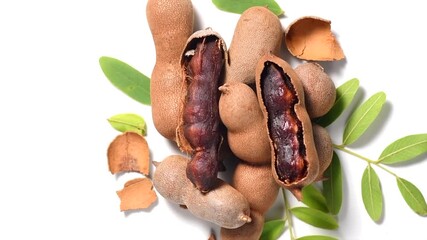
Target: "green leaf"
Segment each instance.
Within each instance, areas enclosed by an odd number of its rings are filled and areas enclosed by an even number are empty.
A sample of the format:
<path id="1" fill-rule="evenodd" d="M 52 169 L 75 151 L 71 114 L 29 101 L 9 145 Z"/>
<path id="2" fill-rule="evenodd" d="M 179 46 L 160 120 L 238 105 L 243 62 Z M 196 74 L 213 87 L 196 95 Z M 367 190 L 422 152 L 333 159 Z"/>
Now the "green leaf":
<path id="1" fill-rule="evenodd" d="M 415 135 L 411 135 L 401 138 L 387 146 L 381 154 L 378 161 L 385 164 L 391 164 L 403 162 L 411 160 L 418 156 L 427 153 L 427 134 L 417 134 Z"/>
<path id="2" fill-rule="evenodd" d="M 378 92 L 372 96 L 354 111 L 347 122 L 345 128 L 343 136 L 343 144 L 348 145 L 354 142 L 366 131 L 373 121 L 374 121 L 381 111 L 384 104 L 386 100 L 386 96 L 384 92 Z"/>
<path id="3" fill-rule="evenodd" d="M 316 123 L 324 127 L 328 126 L 335 121 L 350 104 L 353 100 L 359 88 L 359 80 L 355 78 L 346 82 L 340 86 L 336 90 L 336 98 L 335 102 L 333 106 L 327 114 L 319 118 L 315 119 Z"/>
<path id="4" fill-rule="evenodd" d="M 287 222 L 283 219 L 279 219 L 277 220 L 273 220 L 265 222 L 264 225 L 263 230 L 261 235 L 260 240 L 275 240 L 279 238 L 285 230 L 285 222 Z"/>
<path id="5" fill-rule="evenodd" d="M 150 96 L 150 79 L 146 76 L 134 68 L 123 62 L 119 60 L 109 57 L 103 57 L 99 58 L 99 62 L 103 72 L 113 85 L 130 97 L 135 100 L 143 104 L 147 105 L 151 105 Z"/>
<path id="6" fill-rule="evenodd" d="M 305 186 L 302 190 L 302 202 L 306 205 L 311 208 L 317 209 L 324 212 L 329 212 L 326 202 L 325 198 L 319 190 L 312 184 L 311 184 L 307 186 Z"/>
<path id="7" fill-rule="evenodd" d="M 427 205 L 425 199 L 422 194 L 421 192 L 415 185 L 408 181 L 402 178 L 396 177 L 398 187 L 401 193 L 401 194 L 408 205 L 414 212 L 422 216 L 427 216 Z"/>
<path id="8" fill-rule="evenodd" d="M 212 0 L 213 4 L 219 9 L 223 11 L 240 14 L 244 12 L 246 10 L 251 7 L 258 6 L 264 6 L 271 10 L 272 12 L 278 16 L 284 14 L 284 12 L 281 8 L 277 3 L 276 1 L 272 0 Z"/>
<path id="9" fill-rule="evenodd" d="M 372 167 L 368 165 L 363 174 L 362 179 L 362 197 L 365 208 L 369 215 L 373 221 L 377 221 L 381 218 L 383 209 L 383 197 L 379 179 L 378 176 Z"/>
<path id="10" fill-rule="evenodd" d="M 108 119 L 108 121 L 114 129 L 115 129 L 121 132 L 125 132 L 130 131 L 135 132 L 143 136 L 146 136 L 147 128 L 145 120 L 140 116 L 135 114 L 118 114 L 113 116 Z"/>
<path id="11" fill-rule="evenodd" d="M 336 215 L 338 214 L 341 208 L 342 204 L 343 189 L 342 182 L 343 182 L 342 177 L 342 170 L 340 160 L 338 156 L 334 150 L 332 161 L 330 165 L 325 172 L 324 175 L 325 180 L 323 182 L 323 194 L 325 197 L 327 206 L 331 214 Z"/>
<path id="12" fill-rule="evenodd" d="M 331 215 L 316 209 L 305 207 L 295 207 L 290 209 L 293 215 L 295 216 L 302 221 L 319 228 L 328 229 L 337 229 L 338 227 L 338 223 L 335 218 Z"/>
<path id="13" fill-rule="evenodd" d="M 318 235 L 312 235 L 310 236 L 305 236 L 295 239 L 298 240 L 337 240 L 337 238 L 332 237 L 328 236 Z"/>

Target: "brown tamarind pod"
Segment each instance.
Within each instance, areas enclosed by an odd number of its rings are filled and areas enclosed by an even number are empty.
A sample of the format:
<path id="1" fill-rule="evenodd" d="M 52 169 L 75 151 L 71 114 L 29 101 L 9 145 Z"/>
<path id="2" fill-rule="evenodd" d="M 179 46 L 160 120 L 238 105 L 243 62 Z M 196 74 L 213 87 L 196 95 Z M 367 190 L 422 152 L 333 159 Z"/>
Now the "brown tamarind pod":
<path id="1" fill-rule="evenodd" d="M 178 155 L 172 155 L 167 157 L 161 162 L 155 163 L 156 167 L 153 178 L 153 184 L 156 189 L 164 198 L 177 204 L 185 206 L 193 215 L 201 219 L 214 223 L 223 228 L 238 228 L 243 225 L 251 222 L 249 203 L 243 195 L 229 184 L 218 178 L 216 180 L 214 184 L 215 188 L 207 193 L 203 193 L 196 189 L 186 176 L 186 168 L 189 158 Z"/>
<path id="2" fill-rule="evenodd" d="M 333 149 L 332 140 L 326 128 L 323 127 L 315 123 L 312 123 L 313 135 L 319 161 L 319 171 L 318 175 L 317 180 L 322 180 L 324 179 L 323 175 L 325 171 L 329 166 L 332 161 L 333 153 Z"/>
<path id="3" fill-rule="evenodd" d="M 237 82 L 242 82 L 248 84 L 254 84 L 255 80 L 254 76 L 257 62 L 263 55 L 270 52 L 277 53 L 279 52 L 284 32 L 279 18 L 270 10 L 264 6 L 253 6 L 244 11 L 241 15 L 236 25 L 232 40 L 228 49 L 229 59 L 228 64 L 226 64 L 225 81 L 226 83 Z"/>
<path id="4" fill-rule="evenodd" d="M 185 205 L 183 200 L 184 190 L 188 188 L 188 180 L 185 176 L 185 171 L 188 160 L 188 158 L 180 155 L 170 155 L 161 162 L 153 162 L 156 167 L 153 176 L 153 184 L 159 194 L 170 201 L 179 205 Z"/>
<path id="5" fill-rule="evenodd" d="M 206 193 L 201 192 L 192 186 L 183 197 L 184 202 L 190 212 L 197 217 L 214 223 L 223 228 L 232 229 L 238 228 L 252 221 L 250 214 L 250 207 L 245 197 L 233 187 L 221 179 L 217 178 L 214 184 L 214 189 Z"/>
<path id="6" fill-rule="evenodd" d="M 264 214 L 269 210 L 276 200 L 279 192 L 280 186 L 276 182 L 273 176 L 270 163 L 261 165 L 256 165 L 247 163 L 241 160 L 237 165 L 235 169 L 232 181 L 232 186 L 244 195 L 248 201 L 250 205 L 251 211 L 255 211 L 259 213 Z"/>
<path id="7" fill-rule="evenodd" d="M 220 165 L 219 154 L 219 149 L 222 139 L 220 128 L 220 120 L 218 106 L 219 97 L 220 95 L 218 87 L 222 85 L 222 77 L 223 69 L 226 57 L 226 49 L 225 44 L 219 34 L 209 29 L 198 31 L 192 34 L 188 40 L 183 52 L 181 60 L 181 65 L 184 72 L 183 85 L 184 93 L 181 104 L 180 113 L 181 118 L 176 132 L 177 144 L 182 151 L 191 154 L 191 160 L 187 166 L 187 176 L 190 180 L 200 191 L 205 192 L 211 190 L 216 180 Z"/>
<path id="8" fill-rule="evenodd" d="M 270 155 L 271 157 L 270 145 L 263 117 L 255 91 L 245 83 L 237 82 L 232 83 L 226 83 L 219 88 L 221 95 L 219 102 L 219 111 L 222 122 L 226 126 L 228 143 L 231 150 L 238 158 L 248 163 L 259 164 L 270 163 Z"/>
<path id="9" fill-rule="evenodd" d="M 233 229 L 221 228 L 220 232 L 221 238 L 221 240 L 259 240 L 262 233 L 263 228 L 264 224 L 264 215 L 260 213 L 253 211 L 252 210 L 250 216 L 252 220 L 252 221 L 241 226 L 241 227 Z"/>
<path id="10" fill-rule="evenodd" d="M 155 46 L 156 54 L 156 62 L 151 74 L 150 89 L 152 116 L 154 125 L 156 129 L 161 135 L 170 140 L 175 141 L 176 134 L 176 130 L 179 120 L 179 100 L 182 94 L 180 90 L 182 75 L 180 64 L 181 53 L 189 36 L 193 33 L 194 15 L 193 8 L 191 0 L 176 0 L 172 1 L 166 0 L 148 0 L 146 7 L 146 15 Z"/>
<path id="11" fill-rule="evenodd" d="M 259 60 L 256 72 L 256 86 L 259 103 L 264 115 L 271 146 L 271 163 L 273 175 L 277 183 L 283 187 L 291 191 L 298 200 L 301 200 L 301 189 L 315 180 L 318 175 L 319 167 L 319 162 L 313 136 L 311 121 L 306 109 L 305 110 L 304 92 L 302 84 L 298 76 L 286 61 L 271 54 L 267 54 Z"/>
<path id="12" fill-rule="evenodd" d="M 308 113 L 311 119 L 313 119 L 325 115 L 333 106 L 335 102 L 336 96 L 336 89 L 334 83 L 329 76 L 319 64 L 312 62 L 308 62 L 299 65 L 294 69 L 301 81 L 304 89 L 305 99 L 305 105 Z"/>
<path id="13" fill-rule="evenodd" d="M 232 180 L 232 186 L 244 196 L 249 203 L 252 221 L 236 229 L 231 230 L 221 229 L 221 233 L 222 239 L 258 239 L 261 234 L 263 226 L 264 216 L 274 203 L 277 198 L 280 187 L 276 182 L 272 174 L 270 163 L 259 165 L 252 164 L 242 161 L 240 161 L 235 168 Z"/>

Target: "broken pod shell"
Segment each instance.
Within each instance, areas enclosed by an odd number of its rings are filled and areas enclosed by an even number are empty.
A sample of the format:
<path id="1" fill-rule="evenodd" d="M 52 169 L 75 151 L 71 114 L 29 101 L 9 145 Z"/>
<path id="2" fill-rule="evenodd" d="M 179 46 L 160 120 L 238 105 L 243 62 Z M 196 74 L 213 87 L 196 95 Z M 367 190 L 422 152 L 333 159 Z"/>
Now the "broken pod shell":
<path id="1" fill-rule="evenodd" d="M 289 25 L 285 32 L 285 43 L 290 53 L 295 57 L 306 60 L 321 61 L 333 61 L 340 60 L 345 58 L 343 51 L 337 39 L 331 30 L 331 21 L 315 16 L 307 16 L 297 19 Z"/>
<path id="2" fill-rule="evenodd" d="M 256 71 L 256 87 L 260 106 L 264 116 L 265 122 L 270 140 L 271 150 L 271 164 L 273 176 L 277 183 L 281 186 L 291 191 L 298 200 L 302 199 L 301 189 L 310 184 L 317 178 L 319 169 L 319 162 L 313 135 L 311 121 L 305 107 L 304 94 L 302 83 L 298 76 L 287 62 L 282 59 L 271 54 L 266 54 L 258 63 Z"/>

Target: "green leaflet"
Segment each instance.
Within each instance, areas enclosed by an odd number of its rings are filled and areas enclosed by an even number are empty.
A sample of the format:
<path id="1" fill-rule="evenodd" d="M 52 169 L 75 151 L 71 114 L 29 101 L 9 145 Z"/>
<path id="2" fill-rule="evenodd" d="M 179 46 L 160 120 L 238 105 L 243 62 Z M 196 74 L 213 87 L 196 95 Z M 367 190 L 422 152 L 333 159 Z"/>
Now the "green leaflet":
<path id="1" fill-rule="evenodd" d="M 410 208 L 416 213 L 422 216 L 427 216 L 427 205 L 425 199 L 420 191 L 415 185 L 408 181 L 402 178 L 396 177 L 398 187 L 400 191 L 402 196 Z"/>
<path id="2" fill-rule="evenodd" d="M 324 174 L 325 181 L 323 181 L 323 194 L 325 198 L 327 206 L 331 214 L 336 215 L 338 214 L 341 208 L 342 204 L 342 193 L 343 189 L 342 182 L 342 172 L 340 160 L 338 156 L 334 150 L 332 162 Z"/>
<path id="3" fill-rule="evenodd" d="M 379 179 L 378 176 L 372 167 L 368 165 L 363 174 L 362 179 L 362 197 L 365 208 L 369 215 L 373 221 L 377 221 L 381 218 L 383 209 L 383 197 Z"/>
<path id="4" fill-rule="evenodd" d="M 315 119 L 316 123 L 324 127 L 328 126 L 335 121 L 350 104 L 353 100 L 359 88 L 359 81 L 356 77 L 346 82 L 340 86 L 336 90 L 336 98 L 335 102 L 333 106 L 327 114 L 319 118 Z"/>
<path id="5" fill-rule="evenodd" d="M 118 114 L 113 116 L 108 119 L 108 121 L 114 129 L 115 129 L 121 132 L 125 132 L 130 131 L 135 132 L 143 136 L 146 136 L 147 128 L 145 120 L 140 116 L 139 115 L 128 113 L 130 114 Z"/>
<path id="6" fill-rule="evenodd" d="M 150 96 L 150 79 L 146 76 L 134 68 L 123 62 L 119 60 L 105 56 L 98 59 L 103 72 L 113 85 L 130 97 L 135 100 L 143 104 L 147 105 L 151 105 Z"/>
<path id="7" fill-rule="evenodd" d="M 347 122 L 344 130 L 343 139 L 343 145 L 347 145 L 351 144 L 357 140 L 368 128 L 371 124 L 374 121 L 381 111 L 384 104 L 386 100 L 386 96 L 384 92 L 378 92 L 372 96 L 356 109 L 351 115 Z"/>
<path id="8" fill-rule="evenodd" d="M 418 156 L 427 153 L 427 134 L 417 134 L 415 135 L 411 135 L 401 138 L 387 146 L 381 154 L 378 161 L 385 164 L 393 164 L 408 161 L 413 159 Z"/>
<path id="9" fill-rule="evenodd" d="M 316 209 L 305 207 L 295 207 L 290 209 L 293 215 L 295 216 L 302 221 L 319 228 L 328 229 L 337 229 L 339 225 L 338 224 L 337 220 L 331 215 Z"/>
<path id="10" fill-rule="evenodd" d="M 315 184 L 311 184 L 307 186 L 305 186 L 302 190 L 302 202 L 306 205 L 311 208 L 317 209 L 324 212 L 329 212 L 328 208 L 326 204 L 326 200 L 324 196 L 322 194 L 314 185 Z"/>
<path id="11" fill-rule="evenodd" d="M 244 12 L 247 9 L 254 6 L 265 6 L 278 16 L 284 14 L 284 12 L 281 8 L 277 3 L 276 1 L 272 0 L 212 0 L 213 4 L 219 9 L 223 11 L 240 14 Z"/>
<path id="12" fill-rule="evenodd" d="M 305 236 L 295 239 L 298 240 L 337 240 L 337 238 L 332 237 L 328 236 L 318 235 L 312 235 L 310 236 Z"/>
<path id="13" fill-rule="evenodd" d="M 264 223 L 264 225 L 262 233 L 260 237 L 260 240 L 275 240 L 279 238 L 285 230 L 285 222 L 287 222 L 283 219 L 279 219 L 277 220 L 271 220 Z"/>

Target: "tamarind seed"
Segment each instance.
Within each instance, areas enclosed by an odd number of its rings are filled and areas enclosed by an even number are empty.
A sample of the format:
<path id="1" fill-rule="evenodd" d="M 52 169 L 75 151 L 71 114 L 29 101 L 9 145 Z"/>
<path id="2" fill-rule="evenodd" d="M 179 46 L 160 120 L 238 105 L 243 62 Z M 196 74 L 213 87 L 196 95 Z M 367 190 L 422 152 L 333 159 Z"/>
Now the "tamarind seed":
<path id="1" fill-rule="evenodd" d="M 209 29 L 194 33 L 190 37 L 183 54 L 181 62 L 185 74 L 184 88 L 186 88 L 181 114 L 182 118 L 177 130 L 177 142 L 180 149 L 192 155 L 192 159 L 187 166 L 187 176 L 190 180 L 200 191 L 205 192 L 211 190 L 216 180 L 220 165 L 219 154 L 219 150 L 222 139 L 220 131 L 220 122 L 218 106 L 219 94 L 218 87 L 222 84 L 221 79 L 225 58 L 224 42 L 218 34 Z"/>
<path id="2" fill-rule="evenodd" d="M 300 200 L 302 187 L 314 181 L 318 174 L 319 166 L 318 157 L 314 143 L 311 122 L 304 105 L 304 93 L 302 85 L 298 77 L 289 64 L 283 60 L 271 54 L 266 54 L 260 61 L 257 68 L 257 87 L 259 102 L 265 117 L 272 151 L 272 167 L 273 175 L 278 183 L 282 186 L 288 189 Z"/>

